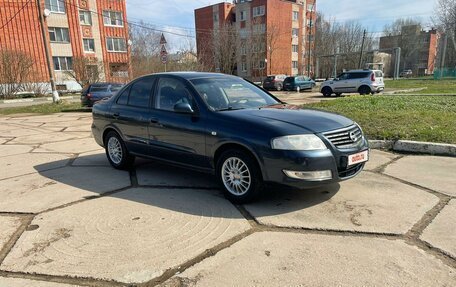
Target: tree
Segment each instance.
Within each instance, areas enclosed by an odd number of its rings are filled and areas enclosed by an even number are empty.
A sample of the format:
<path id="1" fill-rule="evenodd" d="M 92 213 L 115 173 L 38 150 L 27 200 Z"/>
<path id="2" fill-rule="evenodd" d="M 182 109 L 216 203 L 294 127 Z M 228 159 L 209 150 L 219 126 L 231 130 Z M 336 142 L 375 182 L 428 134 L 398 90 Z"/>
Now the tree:
<path id="1" fill-rule="evenodd" d="M 268 25 L 266 33 L 266 45 L 267 53 L 269 61 L 268 64 L 269 74 L 272 74 L 273 61 L 272 60 L 274 55 L 280 48 L 280 41 L 279 43 L 280 36 L 282 32 L 280 27 L 282 26 L 277 23 L 273 23 L 272 25 Z"/>
<path id="2" fill-rule="evenodd" d="M 131 51 L 131 61 L 133 77 L 135 78 L 143 75 L 162 71 L 163 64 L 161 63 L 160 56 L 160 47 L 161 49 L 160 41 L 161 33 L 155 31 L 154 26 L 142 22 L 138 25 L 130 25 L 129 30 L 130 38 L 132 42 Z"/>
<path id="3" fill-rule="evenodd" d="M 32 58 L 28 55 L 23 52 L 19 51 L 4 50 L 0 50 L 0 97 L 7 98 L 11 97 L 15 94 L 23 89 L 24 85 L 30 77 L 34 63 Z"/>
<path id="4" fill-rule="evenodd" d="M 236 50 L 239 45 L 239 37 L 237 32 L 235 26 L 227 23 L 222 26 L 213 30 L 210 44 L 212 49 L 214 64 L 216 71 L 223 73 L 230 74 L 234 74 L 237 64 Z"/>
<path id="5" fill-rule="evenodd" d="M 416 19 L 410 18 L 399 18 L 401 19 L 397 19 L 392 23 L 384 26 L 383 32 L 385 36 L 394 36 L 401 35 L 402 29 L 403 27 L 413 25 L 419 25 L 421 28 L 421 21 Z"/>
<path id="6" fill-rule="evenodd" d="M 437 2 L 433 18 L 434 23 L 438 26 L 440 31 L 441 31 L 446 35 L 448 42 L 446 57 L 446 67 L 454 67 L 456 70 L 456 0 L 437 0 Z"/>
<path id="7" fill-rule="evenodd" d="M 80 56 L 82 57 L 73 57 L 72 64 L 72 70 L 66 71 L 65 74 L 76 81 L 83 88 L 93 83 L 100 82 L 103 78 L 104 70 L 103 66 L 103 62 L 96 59 L 97 58 L 86 57 Z"/>

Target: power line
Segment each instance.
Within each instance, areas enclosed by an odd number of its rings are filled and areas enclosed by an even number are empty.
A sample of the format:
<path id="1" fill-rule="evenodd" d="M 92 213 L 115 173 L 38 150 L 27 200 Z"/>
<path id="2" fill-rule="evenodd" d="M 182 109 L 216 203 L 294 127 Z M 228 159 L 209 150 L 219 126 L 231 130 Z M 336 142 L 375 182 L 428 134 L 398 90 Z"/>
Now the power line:
<path id="1" fill-rule="evenodd" d="M 13 15 L 5 24 L 0 27 L 0 30 L 7 26 L 20 12 L 24 10 L 27 5 L 31 3 L 30 2 L 33 0 L 30 0 L 28 1 Z"/>

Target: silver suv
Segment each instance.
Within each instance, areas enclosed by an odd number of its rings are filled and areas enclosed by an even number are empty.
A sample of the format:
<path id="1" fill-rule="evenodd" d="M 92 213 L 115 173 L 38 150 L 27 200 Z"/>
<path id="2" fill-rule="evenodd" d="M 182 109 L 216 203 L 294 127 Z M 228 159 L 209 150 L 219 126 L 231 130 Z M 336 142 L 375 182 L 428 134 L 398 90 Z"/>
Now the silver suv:
<path id="1" fill-rule="evenodd" d="M 340 96 L 343 93 L 358 93 L 364 95 L 378 93 L 384 90 L 385 87 L 383 77 L 383 72 L 379 70 L 352 70 L 342 73 L 338 77 L 334 79 L 328 80 L 322 83 L 320 92 L 326 97 L 336 94 L 336 96 Z"/>

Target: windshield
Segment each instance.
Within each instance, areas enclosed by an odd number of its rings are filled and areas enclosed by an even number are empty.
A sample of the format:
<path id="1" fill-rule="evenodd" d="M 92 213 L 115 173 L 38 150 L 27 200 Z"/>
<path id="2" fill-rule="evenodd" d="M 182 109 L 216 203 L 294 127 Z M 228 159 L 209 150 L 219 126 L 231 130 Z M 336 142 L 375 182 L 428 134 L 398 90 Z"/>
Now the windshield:
<path id="1" fill-rule="evenodd" d="M 194 86 L 210 109 L 215 111 L 230 110 L 249 108 L 258 108 L 266 106 L 278 104 L 279 102 L 256 86 L 244 80 L 236 78 L 221 78 L 214 78 L 196 79 L 191 81 Z"/>
<path id="2" fill-rule="evenodd" d="M 111 92 L 116 92 L 120 90 L 123 86 L 124 85 L 112 85 L 111 88 Z"/>
<path id="3" fill-rule="evenodd" d="M 93 86 L 90 88 L 90 92 L 92 93 L 99 92 L 107 92 L 108 90 L 108 85 L 104 85 L 102 86 Z"/>

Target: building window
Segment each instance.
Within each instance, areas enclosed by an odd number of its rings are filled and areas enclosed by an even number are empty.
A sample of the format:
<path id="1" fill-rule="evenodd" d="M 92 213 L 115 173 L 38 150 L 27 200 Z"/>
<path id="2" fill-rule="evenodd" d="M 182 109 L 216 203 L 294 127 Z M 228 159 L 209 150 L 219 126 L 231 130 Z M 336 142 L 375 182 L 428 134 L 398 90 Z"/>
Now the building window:
<path id="1" fill-rule="evenodd" d="M 110 52 L 126 52 L 127 50 L 126 46 L 126 42 L 124 38 L 106 38 L 107 46 L 107 50 Z"/>
<path id="2" fill-rule="evenodd" d="M 241 54 L 242 55 L 246 55 L 247 53 L 246 44 L 244 43 L 242 43 L 240 48 Z"/>
<path id="3" fill-rule="evenodd" d="M 86 38 L 84 39 L 83 40 L 83 44 L 85 53 L 86 52 L 95 52 L 94 39 Z"/>
<path id="4" fill-rule="evenodd" d="M 292 52 L 297 53 L 299 49 L 299 46 L 297 45 L 292 45 Z"/>
<path id="5" fill-rule="evenodd" d="M 219 16 L 216 12 L 214 15 L 214 22 L 218 22 L 219 20 Z"/>
<path id="6" fill-rule="evenodd" d="M 312 4 L 308 4 L 307 7 L 307 11 L 312 12 L 314 11 L 314 5 Z"/>
<path id="7" fill-rule="evenodd" d="M 65 5 L 64 1 L 60 0 L 45 0 L 45 8 L 50 10 L 51 12 L 58 13 L 65 13 Z"/>
<path id="8" fill-rule="evenodd" d="M 260 60 L 259 63 L 259 69 L 264 69 L 265 67 L 265 61 L 264 60 Z"/>
<path id="9" fill-rule="evenodd" d="M 245 11 L 241 11 L 240 14 L 240 21 L 246 21 L 247 19 L 247 11 L 243 10 Z"/>
<path id="10" fill-rule="evenodd" d="M 292 61 L 292 65 L 293 69 L 297 69 L 298 67 L 298 61 Z"/>
<path id="11" fill-rule="evenodd" d="M 253 7 L 253 17 L 261 16 L 265 15 L 265 6 L 263 5 L 261 6 Z"/>
<path id="12" fill-rule="evenodd" d="M 256 33 L 265 33 L 266 31 L 266 24 L 256 24 L 254 25 L 253 26 L 253 31 Z"/>
<path id="13" fill-rule="evenodd" d="M 293 21 L 297 21 L 299 18 L 299 12 L 297 11 L 293 11 L 292 18 Z"/>
<path id="14" fill-rule="evenodd" d="M 299 33 L 299 29 L 297 28 L 293 28 L 292 31 L 292 36 L 294 37 L 298 37 Z"/>
<path id="15" fill-rule="evenodd" d="M 103 11 L 103 15 L 104 23 L 106 26 L 112 26 L 123 27 L 123 19 L 122 12 L 110 11 Z"/>
<path id="16" fill-rule="evenodd" d="M 68 28 L 49 27 L 49 34 L 50 40 L 51 42 L 64 43 L 70 43 L 69 32 Z"/>
<path id="17" fill-rule="evenodd" d="M 72 58 L 70 57 L 53 57 L 54 69 L 56 71 L 63 71 L 72 70 Z"/>
<path id="18" fill-rule="evenodd" d="M 241 62 L 241 69 L 243 72 L 247 72 L 247 66 L 246 62 Z"/>
<path id="19" fill-rule="evenodd" d="M 110 75 L 113 77 L 129 78 L 128 66 L 128 64 L 124 63 L 111 63 L 110 66 Z"/>
<path id="20" fill-rule="evenodd" d="M 80 10 L 79 12 L 80 24 L 83 25 L 92 25 L 92 20 L 91 13 L 88 11 Z"/>

